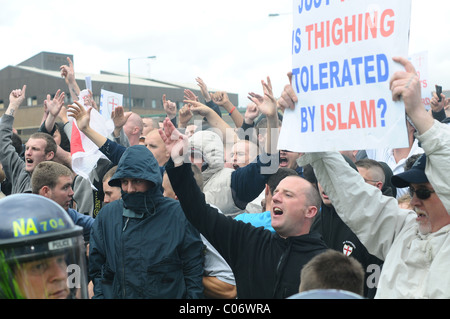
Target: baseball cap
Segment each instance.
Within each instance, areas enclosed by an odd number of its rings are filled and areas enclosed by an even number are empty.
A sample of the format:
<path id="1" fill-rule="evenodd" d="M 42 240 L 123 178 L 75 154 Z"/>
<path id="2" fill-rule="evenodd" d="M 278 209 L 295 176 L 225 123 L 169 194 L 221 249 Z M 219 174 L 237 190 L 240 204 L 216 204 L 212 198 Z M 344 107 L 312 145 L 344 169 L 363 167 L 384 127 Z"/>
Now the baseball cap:
<path id="1" fill-rule="evenodd" d="M 391 181 L 394 186 L 398 188 L 402 188 L 407 187 L 412 183 L 418 184 L 423 183 L 427 183 L 428 179 L 425 173 L 426 159 L 426 155 L 424 154 L 418 158 L 410 169 L 406 171 L 396 175 L 392 176 Z"/>

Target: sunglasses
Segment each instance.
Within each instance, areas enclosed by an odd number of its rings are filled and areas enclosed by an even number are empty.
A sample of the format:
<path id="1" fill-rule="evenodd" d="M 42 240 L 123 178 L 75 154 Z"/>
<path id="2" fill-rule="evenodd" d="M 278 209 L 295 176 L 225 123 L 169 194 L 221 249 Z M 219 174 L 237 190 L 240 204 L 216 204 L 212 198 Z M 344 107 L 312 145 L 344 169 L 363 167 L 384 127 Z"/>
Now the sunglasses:
<path id="1" fill-rule="evenodd" d="M 414 196 L 414 192 L 416 195 L 418 199 L 424 200 L 428 199 L 431 195 L 433 193 L 436 191 L 425 188 L 421 188 L 415 189 L 411 186 L 409 188 L 409 191 L 411 198 Z"/>

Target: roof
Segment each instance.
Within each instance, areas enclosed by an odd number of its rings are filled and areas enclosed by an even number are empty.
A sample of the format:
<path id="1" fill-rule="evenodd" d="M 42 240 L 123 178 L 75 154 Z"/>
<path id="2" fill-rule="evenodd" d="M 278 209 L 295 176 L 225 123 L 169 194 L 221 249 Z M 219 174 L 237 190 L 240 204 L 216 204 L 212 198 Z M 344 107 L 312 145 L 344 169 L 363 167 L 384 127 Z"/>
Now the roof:
<path id="1" fill-rule="evenodd" d="M 128 84 L 128 74 L 123 75 L 119 73 L 105 72 L 104 71 L 100 74 L 90 74 L 77 72 L 75 75 L 76 80 L 80 80 L 84 81 L 87 76 L 90 76 L 92 81 L 99 82 L 113 83 L 124 84 Z M 135 85 L 148 86 L 164 88 L 179 88 L 180 86 L 176 84 L 172 86 L 172 84 L 151 79 L 147 79 L 136 75 L 130 74 L 130 84 Z M 38 68 L 26 66 L 10 66 L 12 67 L 48 76 L 58 78 L 62 78 L 59 70 L 58 71 L 46 70 Z"/>
<path id="2" fill-rule="evenodd" d="M 135 75 L 131 74 L 134 78 L 137 78 L 150 81 L 154 83 L 166 84 L 167 85 L 171 87 L 182 88 L 184 88 L 192 90 L 199 90 L 199 86 L 197 84 L 182 82 L 168 82 L 160 80 L 148 78 L 139 75 Z M 101 70 L 101 74 L 117 75 L 120 76 L 129 78 L 128 77 L 128 73 L 113 72 L 109 71 L 105 71 Z M 209 89 L 209 91 L 217 91 L 219 90 L 213 89 Z M 235 94 L 231 92 L 230 92 L 230 94 Z"/>

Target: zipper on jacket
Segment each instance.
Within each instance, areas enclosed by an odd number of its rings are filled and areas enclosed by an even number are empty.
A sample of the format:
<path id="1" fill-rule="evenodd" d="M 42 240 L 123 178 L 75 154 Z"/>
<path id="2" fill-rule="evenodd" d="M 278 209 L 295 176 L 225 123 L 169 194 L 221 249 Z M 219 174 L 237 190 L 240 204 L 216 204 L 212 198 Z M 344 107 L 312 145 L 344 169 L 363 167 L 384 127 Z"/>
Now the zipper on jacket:
<path id="1" fill-rule="evenodd" d="M 277 265 L 276 274 L 276 279 L 273 294 L 273 298 L 280 298 L 280 296 L 277 296 L 278 287 L 279 287 L 281 280 L 284 268 L 291 252 L 292 242 L 291 240 L 287 239 L 288 243 L 287 247 L 281 256 Z M 285 294 L 282 291 L 281 295 Z M 281 297 L 284 298 L 286 297 Z"/>
<path id="2" fill-rule="evenodd" d="M 122 230 L 123 233 L 125 231 L 128 224 L 129 218 L 130 217 L 128 217 Z"/>
<path id="3" fill-rule="evenodd" d="M 121 245 L 122 247 L 122 279 L 123 277 L 122 288 L 123 298 L 126 298 L 126 288 L 125 269 L 125 260 L 124 251 L 125 253 L 124 245 L 123 234 L 122 235 Z M 126 229 L 128 224 L 129 218 L 130 217 L 128 217 L 122 230 L 122 232 L 124 232 Z"/>

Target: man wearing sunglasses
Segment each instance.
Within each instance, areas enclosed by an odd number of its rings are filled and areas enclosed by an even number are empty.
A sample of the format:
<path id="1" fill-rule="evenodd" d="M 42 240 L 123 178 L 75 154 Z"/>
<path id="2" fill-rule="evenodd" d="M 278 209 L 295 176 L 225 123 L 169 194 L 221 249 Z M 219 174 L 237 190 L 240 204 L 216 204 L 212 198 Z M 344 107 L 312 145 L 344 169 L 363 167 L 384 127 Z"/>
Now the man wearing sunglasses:
<path id="1" fill-rule="evenodd" d="M 411 203 L 415 210 L 406 210 L 399 208 L 395 198 L 383 196 L 379 190 L 364 182 L 363 178 L 349 166 L 338 152 L 305 153 L 298 161 L 300 166 L 311 164 L 318 180 L 332 201 L 339 216 L 355 233 L 370 253 L 385 261 L 380 274 L 375 298 L 450 298 L 450 230 L 450 127 L 433 119 L 431 112 L 427 112 L 422 102 L 419 78 L 411 62 L 404 58 L 394 58 L 394 61 L 404 66 L 405 70 L 394 73 L 390 82 L 390 87 L 394 101 L 403 100 L 406 113 L 416 128 L 416 135 L 426 155 L 418 161 L 412 172 L 398 175 L 392 179 L 393 184 L 400 182 L 409 187 L 414 194 Z M 278 104 L 283 108 L 294 108 L 297 98 L 291 85 L 286 85 Z"/>
<path id="2" fill-rule="evenodd" d="M 401 188 L 409 187 L 409 191 L 411 196 L 411 205 L 417 214 L 416 220 L 418 224 L 420 233 L 424 235 L 436 231 L 447 224 L 449 217 L 449 215 L 428 179 L 425 173 L 426 161 L 426 154 L 424 154 L 418 158 L 412 167 L 408 170 L 392 177 L 392 182 L 396 187 Z"/>

